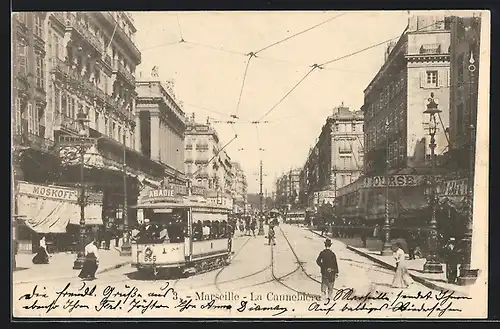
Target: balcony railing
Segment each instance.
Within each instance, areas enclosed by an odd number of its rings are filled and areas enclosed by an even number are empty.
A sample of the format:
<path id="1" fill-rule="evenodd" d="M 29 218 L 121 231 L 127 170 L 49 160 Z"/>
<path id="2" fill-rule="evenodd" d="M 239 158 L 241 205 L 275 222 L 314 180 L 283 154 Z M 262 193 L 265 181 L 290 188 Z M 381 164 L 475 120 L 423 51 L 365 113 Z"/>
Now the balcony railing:
<path id="1" fill-rule="evenodd" d="M 441 54 L 441 45 L 439 44 L 425 44 L 420 47 L 420 54 Z"/>
<path id="2" fill-rule="evenodd" d="M 137 47 L 134 42 L 131 38 L 121 27 L 113 16 L 111 12 L 101 12 L 104 17 L 115 26 L 118 26 L 117 31 L 118 35 L 126 41 L 131 49 L 135 56 L 140 59 L 141 54 L 139 49 Z"/>
<path id="3" fill-rule="evenodd" d="M 131 72 L 126 69 L 122 63 L 117 60 L 114 60 L 113 65 L 113 71 L 114 73 L 118 72 L 119 73 L 133 85 L 135 86 L 135 82 L 136 82 L 135 78 Z"/>
<path id="4" fill-rule="evenodd" d="M 80 129 L 78 122 L 73 118 L 67 116 L 59 112 L 56 112 L 56 117 L 59 117 L 61 121 L 60 125 L 64 128 L 76 133 L 78 133 Z"/>
<path id="5" fill-rule="evenodd" d="M 127 105 L 120 105 L 116 108 L 130 121 L 134 121 L 135 117 L 133 113 L 125 106 Z"/>
<path id="6" fill-rule="evenodd" d="M 28 131 L 28 119 L 22 119 L 20 124 L 16 127 L 14 136 L 14 140 L 22 145 L 28 146 L 40 150 L 45 151 L 49 151 L 54 145 L 54 141 L 45 138 L 45 126 L 40 125 L 38 134 L 33 133 Z"/>
<path id="7" fill-rule="evenodd" d="M 78 32 L 79 35 L 92 46 L 101 54 L 102 54 L 104 50 L 104 46 L 101 39 L 91 33 L 87 26 L 86 26 L 74 16 L 70 16 L 66 22 L 66 29 L 72 29 Z"/>

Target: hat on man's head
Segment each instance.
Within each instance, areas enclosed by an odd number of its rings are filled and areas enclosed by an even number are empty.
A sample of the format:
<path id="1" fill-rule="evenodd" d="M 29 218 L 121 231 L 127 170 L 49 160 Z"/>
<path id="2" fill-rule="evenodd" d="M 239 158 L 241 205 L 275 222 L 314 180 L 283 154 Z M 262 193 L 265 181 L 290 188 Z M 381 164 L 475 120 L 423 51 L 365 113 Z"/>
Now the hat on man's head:
<path id="1" fill-rule="evenodd" d="M 331 240 L 328 238 L 325 240 L 325 246 L 330 247 L 332 244 Z"/>

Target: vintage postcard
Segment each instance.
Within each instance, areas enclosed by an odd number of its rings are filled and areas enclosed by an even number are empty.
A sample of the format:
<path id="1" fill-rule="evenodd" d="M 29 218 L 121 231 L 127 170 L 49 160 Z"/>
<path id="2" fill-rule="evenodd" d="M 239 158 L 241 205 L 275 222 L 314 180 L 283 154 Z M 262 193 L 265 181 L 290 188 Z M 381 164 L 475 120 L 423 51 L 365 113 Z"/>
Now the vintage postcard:
<path id="1" fill-rule="evenodd" d="M 193 318 L 311 318 L 330 319 L 381 318 L 411 319 L 486 318 L 488 301 L 488 220 L 490 12 L 486 11 L 381 11 L 113 12 L 12 12 L 12 254 L 12 318 Z"/>

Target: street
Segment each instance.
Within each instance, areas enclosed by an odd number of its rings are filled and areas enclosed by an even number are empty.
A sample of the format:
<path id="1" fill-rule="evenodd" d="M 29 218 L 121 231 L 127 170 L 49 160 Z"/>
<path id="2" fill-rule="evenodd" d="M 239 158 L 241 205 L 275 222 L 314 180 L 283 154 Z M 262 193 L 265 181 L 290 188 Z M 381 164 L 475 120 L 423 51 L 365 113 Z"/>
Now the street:
<path id="1" fill-rule="evenodd" d="M 170 316 L 177 315 L 194 316 L 239 315 L 249 317 L 267 315 L 273 315 L 310 317 L 329 316 L 342 317 L 382 315 L 393 317 L 406 317 L 439 316 L 440 309 L 447 308 L 442 317 L 455 315 L 454 308 L 463 309 L 468 300 L 456 300 L 437 291 L 433 291 L 415 282 L 403 291 L 390 287 L 394 273 L 349 250 L 341 242 L 333 240 L 332 250 L 336 253 L 340 272 L 335 284 L 334 300 L 327 304 L 319 300 L 321 275 L 315 261 L 318 254 L 323 248 L 323 239 L 305 228 L 283 224 L 277 228 L 276 246 L 269 246 L 264 236 L 249 237 L 236 235 L 233 244 L 235 253 L 229 266 L 186 278 L 177 279 L 160 278 L 156 279 L 139 277 L 136 270 L 127 266 L 101 274 L 95 281 L 83 283 L 77 278 L 68 281 L 48 280 L 14 285 L 13 292 L 16 308 L 13 313 L 18 316 L 56 316 L 66 314 L 70 311 L 72 316 L 117 316 L 116 310 L 121 310 L 120 314 L 150 316 Z M 421 309 L 417 311 L 409 311 L 408 307 Z"/>

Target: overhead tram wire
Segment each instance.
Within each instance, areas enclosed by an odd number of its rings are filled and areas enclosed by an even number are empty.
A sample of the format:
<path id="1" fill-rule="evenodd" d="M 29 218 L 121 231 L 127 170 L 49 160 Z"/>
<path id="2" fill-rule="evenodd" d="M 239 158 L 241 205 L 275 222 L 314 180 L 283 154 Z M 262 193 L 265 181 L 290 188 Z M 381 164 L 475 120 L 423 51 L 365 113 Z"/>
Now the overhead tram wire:
<path id="1" fill-rule="evenodd" d="M 177 13 L 176 15 L 178 27 L 180 36 L 180 40 L 179 43 L 182 43 L 186 41 L 184 40 L 181 26 L 180 21 L 179 14 Z"/>
<path id="2" fill-rule="evenodd" d="M 401 38 L 402 35 L 407 32 L 408 26 L 403 32 L 403 33 L 397 36 L 378 43 L 364 48 L 348 54 L 342 56 L 328 61 L 318 65 L 321 66 L 325 66 L 334 62 L 339 61 L 346 58 L 351 57 L 358 54 L 376 47 L 387 44 L 387 43 L 395 40 Z M 428 25 L 411 32 L 417 32 L 423 30 L 427 28 L 441 23 L 445 21 L 441 20 Z"/>
<path id="3" fill-rule="evenodd" d="M 218 151 L 206 164 L 194 172 L 193 171 L 192 177 L 195 177 L 196 174 L 204 168 L 206 168 L 221 152 L 235 140 L 239 137 L 238 136 L 236 133 L 235 136 L 221 148 Z"/>
<path id="4" fill-rule="evenodd" d="M 246 78 L 250 62 L 253 57 L 255 57 L 255 54 L 252 52 L 246 55 L 249 56 L 249 57 L 246 62 L 245 69 L 242 81 L 242 83 L 240 91 L 238 100 L 235 114 L 230 117 L 232 117 L 236 119 L 238 119 L 238 113 L 240 105 L 243 92 L 246 80 Z"/>
<path id="5" fill-rule="evenodd" d="M 342 13 L 338 15 L 330 18 L 320 23 L 301 31 L 294 34 L 290 36 L 273 43 L 256 51 L 255 54 L 257 54 L 267 49 L 277 45 L 290 39 L 314 29 L 342 16 L 348 14 L 346 13 Z"/>
<path id="6" fill-rule="evenodd" d="M 315 69 L 319 68 L 321 69 L 320 65 L 314 64 L 308 72 L 290 89 L 274 106 L 261 117 L 256 122 L 260 122 L 268 115 L 279 105 L 300 85 Z"/>
<path id="7" fill-rule="evenodd" d="M 391 41 L 398 39 L 406 32 L 408 28 L 406 28 L 403 33 L 395 37 L 359 50 L 320 64 L 313 64 L 310 71 L 293 87 L 285 96 L 258 120 L 256 121 L 260 121 L 273 111 L 287 96 L 303 82 L 316 68 L 324 69 L 324 66 L 332 63 L 358 54 L 376 47 L 386 44 Z M 425 29 L 429 27 L 444 22 L 441 20 L 428 25 L 416 30 L 419 31 Z"/>

